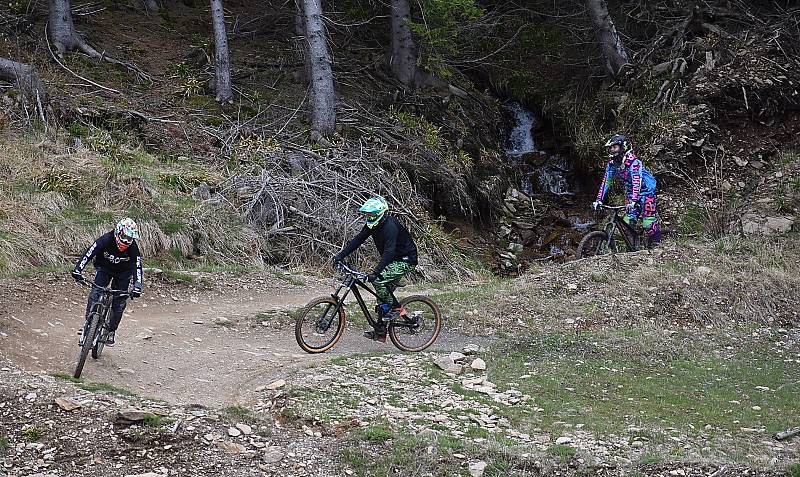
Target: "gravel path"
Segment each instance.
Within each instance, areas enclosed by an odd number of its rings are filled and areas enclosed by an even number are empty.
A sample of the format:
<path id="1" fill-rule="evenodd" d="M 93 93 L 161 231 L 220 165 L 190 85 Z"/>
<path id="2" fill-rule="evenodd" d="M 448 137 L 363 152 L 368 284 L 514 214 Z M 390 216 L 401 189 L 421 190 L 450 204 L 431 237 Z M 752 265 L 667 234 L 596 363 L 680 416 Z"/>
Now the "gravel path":
<path id="1" fill-rule="evenodd" d="M 129 304 L 117 335 L 118 345 L 105 350 L 100 360 L 88 360 L 82 376 L 83 381 L 109 383 L 140 395 L 160 398 L 174 404 L 198 404 L 214 406 L 254 402 L 256 388 L 287 376 L 290 372 L 313 363 L 325 362 L 335 356 L 382 352 L 399 353 L 390 343 L 378 343 L 362 338 L 361 333 L 367 326 L 361 316 L 349 317 L 344 337 L 330 352 L 319 355 L 305 354 L 295 342 L 294 331 L 287 312 L 301 307 L 313 298 L 330 293 L 329 282 L 308 279 L 306 285 L 295 285 L 280 279 L 262 276 L 232 279 L 222 286 L 209 290 L 203 287 L 178 284 L 156 283 L 146 296 Z M 46 284 L 36 281 L 18 281 L 5 288 L 17 291 L 13 304 L 0 313 L 0 343 L 4 354 L 16 365 L 30 371 L 72 373 L 78 353 L 78 332 L 84 310 L 84 291 L 62 277 L 50 276 Z M 448 351 L 461 349 L 470 339 L 445 328 L 432 350 Z"/>

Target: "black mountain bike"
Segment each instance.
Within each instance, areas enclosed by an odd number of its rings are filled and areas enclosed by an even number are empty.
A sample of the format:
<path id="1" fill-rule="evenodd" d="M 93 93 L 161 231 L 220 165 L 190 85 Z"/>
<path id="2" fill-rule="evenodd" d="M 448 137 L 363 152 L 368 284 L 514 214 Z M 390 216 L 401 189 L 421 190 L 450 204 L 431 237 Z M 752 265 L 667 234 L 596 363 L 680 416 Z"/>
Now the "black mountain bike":
<path id="1" fill-rule="evenodd" d="M 343 335 L 345 324 L 345 299 L 351 291 L 355 297 L 368 323 L 375 328 L 382 319 L 379 311 L 377 318 L 372 317 L 359 289 L 366 290 L 369 294 L 376 296 L 374 291 L 364 283 L 368 274 L 354 270 L 341 261 L 336 269 L 344 276 L 338 288 L 330 297 L 323 297 L 313 300 L 302 310 L 296 321 L 295 334 L 299 346 L 308 353 L 322 353 L 333 347 Z M 388 335 L 395 346 L 402 351 L 417 352 L 425 349 L 434 343 L 441 330 L 441 316 L 438 307 L 431 299 L 424 296 L 409 296 L 399 301 L 405 312 L 385 323 Z"/>
<path id="2" fill-rule="evenodd" d="M 110 333 L 110 321 L 112 310 L 113 297 L 123 297 L 127 300 L 130 296 L 128 290 L 115 290 L 108 287 L 101 287 L 85 279 L 80 283 L 99 290 L 100 296 L 97 302 L 93 305 L 84 325 L 81 345 L 76 368 L 73 375 L 76 379 L 80 377 L 88 355 L 91 350 L 92 359 L 98 359 L 101 355 Z"/>
<path id="3" fill-rule="evenodd" d="M 649 237 L 639 228 L 635 228 L 625 222 L 622 218 L 621 212 L 625 210 L 625 206 L 608 206 L 600 204 L 600 208 L 613 211 L 602 230 L 591 231 L 582 237 L 576 252 L 576 259 L 609 253 L 617 253 L 618 249 L 618 243 L 614 233 L 618 230 L 627 252 L 635 251 L 649 246 Z"/>

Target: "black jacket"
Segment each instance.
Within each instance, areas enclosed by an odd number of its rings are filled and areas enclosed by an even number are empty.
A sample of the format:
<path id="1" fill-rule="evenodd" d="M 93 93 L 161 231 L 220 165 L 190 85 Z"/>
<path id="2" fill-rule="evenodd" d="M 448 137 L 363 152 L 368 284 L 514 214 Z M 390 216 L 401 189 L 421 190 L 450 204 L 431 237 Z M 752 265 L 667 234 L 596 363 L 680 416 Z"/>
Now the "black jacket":
<path id="1" fill-rule="evenodd" d="M 371 235 L 381 256 L 381 260 L 373 273 L 378 274 L 390 263 L 394 261 L 401 261 L 411 264 L 417 265 L 417 248 L 409 232 L 395 217 L 387 215 L 381 223 L 373 229 L 366 226 L 348 243 L 338 256 L 343 259 L 357 249 Z"/>
<path id="2" fill-rule="evenodd" d="M 97 238 L 75 265 L 75 271 L 82 272 L 90 260 L 94 259 L 94 269 L 102 270 L 114 276 L 134 275 L 134 287 L 141 288 L 143 276 L 142 269 L 142 259 L 136 240 L 123 252 L 120 252 L 117 246 L 113 230 Z"/>

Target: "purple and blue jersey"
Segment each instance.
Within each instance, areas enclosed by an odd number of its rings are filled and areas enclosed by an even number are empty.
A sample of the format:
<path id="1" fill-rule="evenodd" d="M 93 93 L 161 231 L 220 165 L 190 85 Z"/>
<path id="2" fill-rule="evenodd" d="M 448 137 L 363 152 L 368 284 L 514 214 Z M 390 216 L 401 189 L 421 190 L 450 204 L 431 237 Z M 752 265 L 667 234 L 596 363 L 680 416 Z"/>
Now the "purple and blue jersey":
<path id="1" fill-rule="evenodd" d="M 613 160 L 609 160 L 607 164 L 604 177 L 597 195 L 597 200 L 603 202 L 607 193 L 615 176 L 620 178 L 624 182 L 626 197 L 629 202 L 637 203 L 644 197 L 653 197 L 656 193 L 656 181 L 654 177 L 645 167 L 641 161 L 632 151 L 625 155 L 621 164 L 617 164 Z"/>

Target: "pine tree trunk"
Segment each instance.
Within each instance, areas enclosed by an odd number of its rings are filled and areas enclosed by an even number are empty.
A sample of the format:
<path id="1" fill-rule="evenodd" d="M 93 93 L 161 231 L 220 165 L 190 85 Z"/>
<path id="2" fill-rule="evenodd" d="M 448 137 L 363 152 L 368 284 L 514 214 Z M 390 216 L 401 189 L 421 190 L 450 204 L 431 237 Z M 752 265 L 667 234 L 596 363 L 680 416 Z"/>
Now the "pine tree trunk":
<path id="1" fill-rule="evenodd" d="M 138 0 L 140 7 L 144 10 L 146 14 L 150 15 L 158 12 L 159 6 L 156 0 Z"/>
<path id="2" fill-rule="evenodd" d="M 295 45 L 298 51 L 298 55 L 302 58 L 303 67 L 296 74 L 296 82 L 308 83 L 311 77 L 310 68 L 310 63 L 308 60 L 308 44 L 306 36 L 306 29 L 305 25 L 306 21 L 303 0 L 296 0 L 295 31 L 296 36 L 296 41 Z"/>
<path id="3" fill-rule="evenodd" d="M 26 98 L 43 103 L 47 102 L 46 92 L 40 78 L 32 66 L 3 58 L 0 58 L 0 79 L 14 82 L 17 87 Z"/>
<path id="4" fill-rule="evenodd" d="M 390 69 L 395 77 L 402 83 L 406 85 L 411 85 L 414 81 L 417 69 L 417 49 L 414 41 L 413 34 L 408 24 L 410 17 L 410 5 L 408 0 L 391 0 L 391 13 L 390 17 L 391 37 L 391 55 L 389 63 Z"/>
<path id="5" fill-rule="evenodd" d="M 321 7 L 321 0 L 303 0 L 306 20 L 305 24 L 308 49 L 308 61 L 311 75 L 312 109 L 312 128 L 322 134 L 328 134 L 334 131 L 335 123 L 335 95 L 330 54 L 327 46 Z"/>
<path id="6" fill-rule="evenodd" d="M 600 43 L 601 49 L 606 60 L 606 67 L 608 71 L 612 76 L 616 77 L 620 70 L 628 61 L 628 57 L 623 43 L 609 14 L 606 0 L 587 0 L 587 6 L 591 19 L 598 31 L 598 39 Z"/>
<path id="7" fill-rule="evenodd" d="M 229 52 L 222 0 L 210 0 L 215 43 L 215 79 L 216 101 L 221 102 L 226 102 L 231 100 L 233 96 L 230 74 Z"/>
<path id="8" fill-rule="evenodd" d="M 49 15 L 48 32 L 51 40 L 60 57 L 68 51 L 79 50 L 94 58 L 101 58 L 100 54 L 86 43 L 76 31 L 71 13 L 71 9 L 70 0 L 50 0 L 49 5 Z"/>

